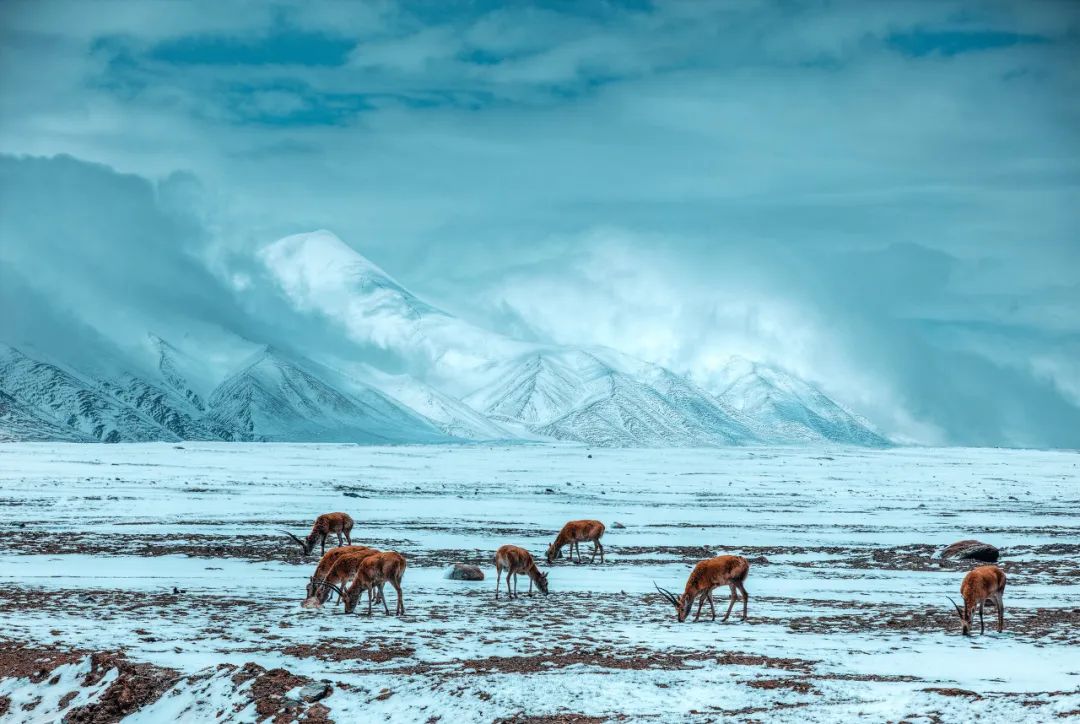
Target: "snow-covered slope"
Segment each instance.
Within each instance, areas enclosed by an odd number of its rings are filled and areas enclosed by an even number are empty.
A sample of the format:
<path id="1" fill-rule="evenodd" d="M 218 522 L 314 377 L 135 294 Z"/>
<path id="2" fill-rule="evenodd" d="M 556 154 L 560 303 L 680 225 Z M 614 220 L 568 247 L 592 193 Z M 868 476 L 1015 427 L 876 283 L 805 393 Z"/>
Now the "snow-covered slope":
<path id="1" fill-rule="evenodd" d="M 796 443 L 828 441 L 859 445 L 879 446 L 889 444 L 887 440 L 872 429 L 868 422 L 840 406 L 812 385 L 777 367 L 734 356 L 723 368 L 717 390 L 717 397 L 721 403 L 742 416 L 760 436 L 773 442 Z"/>
<path id="2" fill-rule="evenodd" d="M 468 440 L 508 440 L 519 436 L 518 431 L 512 431 L 472 408 L 464 402 L 456 399 L 419 380 L 404 374 L 393 375 L 369 367 L 364 370 L 363 377 L 404 405 L 425 416 L 447 435 Z"/>
<path id="3" fill-rule="evenodd" d="M 178 436 L 157 422 L 102 390 L 96 389 L 94 383 L 80 378 L 54 365 L 33 359 L 11 346 L 0 344 L 0 390 L 46 419 L 52 419 L 79 435 L 105 442 L 167 440 L 180 440 Z"/>
<path id="4" fill-rule="evenodd" d="M 473 392 L 464 400 L 497 420 L 523 425 L 537 435 L 607 446 L 641 447 L 699 446 L 756 442 L 756 436 L 706 392 L 664 368 L 634 360 L 607 350 L 587 350 L 570 348 L 535 352 L 497 367 L 489 384 Z"/>
<path id="5" fill-rule="evenodd" d="M 44 441 L 88 442 L 94 439 L 47 417 L 42 411 L 20 401 L 4 392 L 0 391 L 0 442 L 25 441 L 31 442 Z"/>
<path id="6" fill-rule="evenodd" d="M 425 367 L 428 375 L 450 386 L 477 366 L 523 352 L 532 346 L 468 323 L 422 300 L 405 288 L 384 271 L 327 230 L 288 236 L 265 247 L 258 254 L 267 271 L 290 301 L 300 310 L 317 314 L 332 321 L 354 341 L 393 351 L 402 357 Z"/>
<path id="7" fill-rule="evenodd" d="M 195 406 L 166 386 L 156 386 L 130 373 L 123 373 L 116 377 L 98 381 L 96 387 L 172 433 L 179 439 L 198 440 L 211 440 L 232 439 L 231 427 L 219 425 L 204 419 L 204 409 Z"/>
<path id="8" fill-rule="evenodd" d="M 209 400 L 209 419 L 223 426 L 233 428 L 240 439 L 256 441 L 315 441 L 376 443 L 411 442 L 436 442 L 447 438 L 430 421 L 372 389 L 354 381 L 348 393 L 325 380 L 329 371 L 318 370 L 312 362 L 289 358 L 279 351 L 268 347 L 259 353 L 213 392 Z"/>
<path id="9" fill-rule="evenodd" d="M 173 376 L 173 385 L 156 385 L 127 372 L 97 379 L 73 374 L 55 365 L 28 356 L 5 344 L 0 351 L 0 440 L 93 440 L 106 442 L 170 440 L 224 440 L 386 443 L 447 441 L 452 437 L 431 421 L 375 389 L 311 362 L 266 347 L 218 386 L 201 409 L 175 389 L 188 389 L 184 378 Z"/>

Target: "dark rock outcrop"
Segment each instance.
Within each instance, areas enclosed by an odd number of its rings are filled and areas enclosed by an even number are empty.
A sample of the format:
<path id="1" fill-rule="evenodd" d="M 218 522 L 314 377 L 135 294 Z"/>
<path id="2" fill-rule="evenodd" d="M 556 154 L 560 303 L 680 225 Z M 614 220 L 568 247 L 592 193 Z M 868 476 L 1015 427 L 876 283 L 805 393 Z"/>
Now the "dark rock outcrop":
<path id="1" fill-rule="evenodd" d="M 1000 555 L 999 549 L 992 545 L 975 540 L 963 540 L 950 545 L 941 554 L 941 558 L 954 558 L 962 560 L 974 560 L 991 563 L 996 562 Z"/>

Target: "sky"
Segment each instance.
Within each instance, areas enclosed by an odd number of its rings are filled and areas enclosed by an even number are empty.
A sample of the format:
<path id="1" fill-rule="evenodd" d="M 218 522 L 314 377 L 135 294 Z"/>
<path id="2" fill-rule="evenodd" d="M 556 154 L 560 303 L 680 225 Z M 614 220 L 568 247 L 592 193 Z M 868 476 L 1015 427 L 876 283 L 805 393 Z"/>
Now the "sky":
<path id="1" fill-rule="evenodd" d="M 813 382 L 898 440 L 934 444 L 1080 447 L 1080 9 L 1075 2 L 566 2 L 522 3 L 8 2 L 0 13 L 0 300 L 27 310 L 51 305 L 54 314 L 105 315 L 102 294 L 116 328 L 193 305 L 273 325 L 280 300 L 244 296 L 256 250 L 286 234 L 327 228 L 430 302 L 482 325 L 532 340 L 608 345 L 690 375 L 706 387 L 732 353 L 781 365 Z"/>

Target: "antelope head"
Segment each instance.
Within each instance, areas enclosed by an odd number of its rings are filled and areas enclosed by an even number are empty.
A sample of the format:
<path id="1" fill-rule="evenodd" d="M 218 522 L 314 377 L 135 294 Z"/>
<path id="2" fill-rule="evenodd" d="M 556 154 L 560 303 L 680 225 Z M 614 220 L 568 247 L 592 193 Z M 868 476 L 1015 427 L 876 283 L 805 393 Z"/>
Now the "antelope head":
<path id="1" fill-rule="evenodd" d="M 562 546 L 557 546 L 556 543 L 552 543 L 547 549 L 545 556 L 549 565 L 553 564 L 555 560 L 563 557 L 562 550 Z"/>
<path id="2" fill-rule="evenodd" d="M 367 590 L 367 586 L 353 584 L 347 591 L 342 591 L 341 589 L 337 589 L 340 597 L 344 604 L 344 610 L 346 614 L 353 614 L 364 590 Z"/>
<path id="3" fill-rule="evenodd" d="M 688 616 L 692 607 L 693 602 L 691 598 L 681 595 L 677 596 L 669 591 L 661 588 L 654 582 L 654 585 L 660 594 L 676 608 L 678 622 L 684 622 Z"/>
<path id="4" fill-rule="evenodd" d="M 329 588 L 325 578 L 317 578 L 313 575 L 309 580 L 307 591 L 308 598 L 316 598 L 320 604 L 326 602 L 330 597 L 332 590 Z"/>
<path id="5" fill-rule="evenodd" d="M 329 598 L 331 592 L 336 592 L 341 600 L 345 602 L 346 613 L 352 613 L 359 597 L 359 593 L 357 593 L 356 599 L 350 600 L 345 590 L 324 579 L 316 583 L 320 588 L 320 592 L 316 595 L 320 600 L 324 601 Z"/>
<path id="6" fill-rule="evenodd" d="M 542 593 L 546 595 L 548 594 L 548 574 L 546 573 L 538 572 L 538 574 L 534 580 L 537 586 Z"/>
<path id="7" fill-rule="evenodd" d="M 962 625 L 962 635 L 969 636 L 971 631 L 971 620 L 968 616 L 966 611 L 958 605 L 949 597 L 948 597 L 960 618 Z"/>

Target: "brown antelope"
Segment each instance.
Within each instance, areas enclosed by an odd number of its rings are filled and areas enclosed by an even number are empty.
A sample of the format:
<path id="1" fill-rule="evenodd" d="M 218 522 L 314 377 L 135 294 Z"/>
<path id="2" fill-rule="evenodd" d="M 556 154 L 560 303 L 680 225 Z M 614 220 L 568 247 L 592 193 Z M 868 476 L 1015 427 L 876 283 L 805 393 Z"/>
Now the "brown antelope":
<path id="1" fill-rule="evenodd" d="M 316 606 L 326 602 L 332 592 L 337 592 L 340 600 L 341 591 L 347 587 L 355 578 L 364 560 L 382 552 L 375 549 L 369 549 L 354 551 L 340 555 L 321 579 L 310 581 L 310 585 L 316 590 L 313 600 Z M 381 589 L 376 589 L 375 594 L 381 594 Z"/>
<path id="2" fill-rule="evenodd" d="M 329 596 L 330 591 L 321 585 L 326 579 L 335 564 L 344 556 L 348 554 L 369 554 L 378 553 L 379 551 L 371 547 L 360 545 L 349 545 L 333 548 L 321 557 L 314 573 L 309 580 L 306 591 L 308 598 L 318 598 L 320 603 L 324 603 Z"/>
<path id="3" fill-rule="evenodd" d="M 401 585 L 401 581 L 407 565 L 405 558 L 398 553 L 392 551 L 379 553 L 361 558 L 356 570 L 355 577 L 347 589 L 343 590 L 337 586 L 327 583 L 338 592 L 344 602 L 345 612 L 349 614 L 353 613 L 361 595 L 366 590 L 368 594 L 368 615 L 372 614 L 373 592 L 379 592 L 386 614 L 390 613 L 381 589 L 388 581 L 397 593 L 396 615 L 403 615 L 405 611 Z"/>
<path id="4" fill-rule="evenodd" d="M 950 598 L 962 622 L 962 635 L 970 635 L 975 608 L 978 607 L 980 618 L 980 634 L 984 633 L 984 604 L 988 601 L 994 605 L 997 613 L 997 632 L 1003 632 L 1003 593 L 1006 583 L 1006 576 L 999 567 L 991 565 L 984 565 L 970 570 L 963 579 L 960 589 L 962 597 L 965 603 L 963 609 Z"/>
<path id="5" fill-rule="evenodd" d="M 517 575 L 525 574 L 529 577 L 530 581 L 528 594 L 532 596 L 532 589 L 534 582 L 542 593 L 548 595 L 548 585 L 547 574 L 540 572 L 531 554 L 523 548 L 512 545 L 504 545 L 498 549 L 495 558 L 495 563 L 497 574 L 496 601 L 499 597 L 499 586 L 503 570 L 506 569 L 506 578 L 509 598 L 517 598 Z M 511 589 L 511 580 L 514 584 Z"/>
<path id="6" fill-rule="evenodd" d="M 325 553 L 325 543 L 327 536 L 331 533 L 336 533 L 339 547 L 343 544 L 342 537 L 344 533 L 345 544 L 351 545 L 351 531 L 354 524 L 353 520 L 348 514 L 340 512 L 321 514 L 316 519 L 308 536 L 303 541 L 288 531 L 283 531 L 293 540 L 300 545 L 304 556 L 311 554 L 317 541 L 321 544 L 321 555 Z"/>
<path id="7" fill-rule="evenodd" d="M 575 547 L 578 555 L 578 562 L 581 562 L 580 541 L 591 541 L 594 546 L 590 560 L 591 564 L 599 551 L 601 565 L 604 561 L 604 554 L 600 539 L 606 530 L 604 524 L 596 520 L 579 520 L 566 523 L 555 540 L 547 549 L 546 558 L 549 565 L 553 564 L 555 560 L 562 557 L 562 550 L 564 546 L 570 545 L 569 558 L 572 560 Z"/>
<path id="8" fill-rule="evenodd" d="M 380 552 L 378 550 L 370 549 L 352 551 L 339 555 L 335 561 L 330 565 L 329 569 L 321 579 L 313 579 L 308 582 L 316 592 L 313 597 L 315 603 L 320 605 L 326 602 L 333 590 L 338 592 L 354 579 L 363 560 Z"/>
<path id="9" fill-rule="evenodd" d="M 676 596 L 669 591 L 656 586 L 657 590 L 677 608 L 677 622 L 684 622 L 689 614 L 695 598 L 699 598 L 699 605 L 694 621 L 699 620 L 705 601 L 709 603 L 713 621 L 716 617 L 712 594 L 713 589 L 723 585 L 729 586 L 731 593 L 729 607 L 722 620 L 727 620 L 741 592 L 743 603 L 742 619 L 746 621 L 747 615 L 748 596 L 744 583 L 749 571 L 749 562 L 742 556 L 722 555 L 713 558 L 700 561 L 691 572 L 682 595 Z"/>

